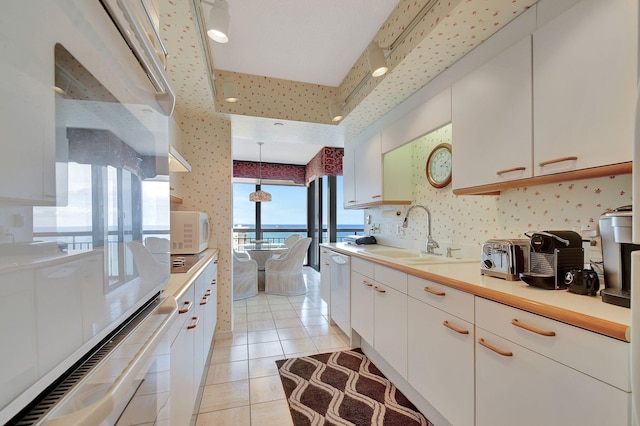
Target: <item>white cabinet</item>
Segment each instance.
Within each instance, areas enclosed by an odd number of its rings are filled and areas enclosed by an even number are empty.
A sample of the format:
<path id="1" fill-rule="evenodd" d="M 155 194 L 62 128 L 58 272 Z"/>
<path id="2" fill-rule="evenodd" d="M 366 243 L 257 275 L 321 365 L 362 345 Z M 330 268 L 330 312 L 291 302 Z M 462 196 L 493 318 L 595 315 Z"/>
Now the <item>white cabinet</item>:
<path id="1" fill-rule="evenodd" d="M 351 328 L 358 333 L 361 338 L 373 346 L 374 342 L 374 306 L 373 291 L 374 280 L 352 270 L 351 277 Z M 357 260 L 353 259 L 354 263 Z"/>
<path id="2" fill-rule="evenodd" d="M 376 133 L 371 135 L 366 134 L 346 144 L 343 162 L 343 204 L 345 208 L 359 208 L 383 204 L 410 204 L 412 197 L 412 185 L 407 184 L 407 177 L 411 179 L 411 162 L 410 151 L 405 150 L 391 155 L 385 161 L 382 154 L 381 133 Z"/>
<path id="3" fill-rule="evenodd" d="M 407 378 L 407 274 L 353 256 L 352 260 L 351 285 L 351 327 L 368 343 L 403 377 Z"/>
<path id="4" fill-rule="evenodd" d="M 454 425 L 474 425 L 475 378 L 474 373 L 474 296 L 469 294 L 425 280 L 409 276 L 408 321 L 408 382 L 447 419 Z"/>
<path id="5" fill-rule="evenodd" d="M 214 257 L 194 280 L 178 302 L 179 315 L 170 332 L 172 340 L 170 358 L 170 424 L 189 424 L 193 412 L 197 394 L 202 382 L 206 362 L 215 330 L 217 317 L 217 257 Z"/>
<path id="6" fill-rule="evenodd" d="M 407 378 L 407 296 L 404 294 L 386 285 L 376 282 L 373 287 L 374 291 L 374 348 L 402 377 Z"/>
<path id="7" fill-rule="evenodd" d="M 453 189 L 498 183 L 512 180 L 532 177 L 532 114 L 531 37 L 529 36 L 504 51 L 453 85 L 452 113 L 453 131 L 452 139 L 453 161 Z"/>
<path id="8" fill-rule="evenodd" d="M 194 348 L 196 331 L 193 326 L 196 320 L 194 315 L 195 307 L 195 289 L 192 285 L 178 302 L 179 315 L 172 328 L 173 333 L 175 328 L 177 332 L 171 345 L 170 360 L 170 384 L 171 388 L 170 395 L 170 424 L 186 424 L 191 417 L 195 400 L 194 380 Z"/>
<path id="9" fill-rule="evenodd" d="M 320 260 L 320 267 L 321 279 L 320 277 L 321 296 L 322 300 L 329 306 L 329 316 L 331 315 L 330 308 L 330 296 L 331 274 L 330 267 L 331 269 L 330 256 L 333 252 L 327 248 L 321 247 Z"/>
<path id="10" fill-rule="evenodd" d="M 629 414 L 628 371 L 629 365 L 628 344 L 555 321 L 476 297 L 476 425 L 514 424 L 523 425 L 603 425 L 628 425 L 630 421 Z M 626 373 L 626 378 L 621 381 L 620 377 Z"/>
<path id="11" fill-rule="evenodd" d="M 583 0 L 534 32 L 533 36 L 534 144 L 534 175 L 543 175 L 631 161 L 633 144 L 635 104 L 637 90 L 638 4 L 636 0 Z"/>
<path id="12" fill-rule="evenodd" d="M 0 96 L 7 101 L 0 102 L 0 127 L 3 139 L 3 153 L 0 157 L 0 165 L 4 175 L 12 178 L 0 180 L 0 198 L 27 204 L 53 204 L 55 200 L 55 140 L 56 136 L 54 79 L 55 71 L 53 43 L 45 37 L 37 37 L 22 24 L 23 19 L 32 20 L 27 11 L 17 12 L 26 15 L 4 20 L 0 30 L 0 38 L 6 41 L 0 45 L 0 55 L 3 59 L 0 65 Z"/>

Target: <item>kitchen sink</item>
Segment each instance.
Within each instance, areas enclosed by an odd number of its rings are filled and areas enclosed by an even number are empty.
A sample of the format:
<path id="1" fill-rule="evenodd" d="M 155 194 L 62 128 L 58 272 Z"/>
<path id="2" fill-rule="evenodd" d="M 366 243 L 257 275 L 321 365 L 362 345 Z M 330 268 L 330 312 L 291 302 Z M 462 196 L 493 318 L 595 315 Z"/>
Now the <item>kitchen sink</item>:
<path id="1" fill-rule="evenodd" d="M 410 265 L 444 264 L 449 263 L 466 263 L 477 262 L 473 259 L 452 257 L 447 257 L 443 255 L 428 254 L 417 250 L 401 249 L 372 249 L 360 251 L 361 253 L 383 258 L 389 258 L 399 263 Z"/>
<path id="2" fill-rule="evenodd" d="M 364 253 L 372 255 L 379 256 L 394 258 L 413 258 L 423 256 L 427 256 L 427 254 L 420 253 L 419 251 L 399 249 L 381 249 L 379 250 L 363 250 Z"/>

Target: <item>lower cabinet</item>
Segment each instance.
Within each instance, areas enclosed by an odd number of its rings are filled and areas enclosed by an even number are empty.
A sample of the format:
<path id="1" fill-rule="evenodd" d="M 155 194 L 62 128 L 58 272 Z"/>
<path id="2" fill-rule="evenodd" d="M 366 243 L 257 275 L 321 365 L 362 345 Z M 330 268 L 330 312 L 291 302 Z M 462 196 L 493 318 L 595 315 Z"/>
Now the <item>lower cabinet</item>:
<path id="1" fill-rule="evenodd" d="M 476 346 L 475 350 L 476 382 L 476 426 L 503 424 L 534 425 L 629 425 L 630 392 L 629 383 L 629 347 L 626 343 L 482 298 L 476 296 Z"/>
<path id="2" fill-rule="evenodd" d="M 171 345 L 170 358 L 170 399 L 169 404 L 170 424 L 184 424 L 189 421 L 192 414 L 195 399 L 194 382 L 194 346 L 196 331 L 192 326 L 194 322 L 195 303 L 195 288 L 192 286 L 178 303 L 179 315 L 174 326 L 178 328 L 178 332 Z"/>
<path id="3" fill-rule="evenodd" d="M 421 301 L 408 297 L 408 382 L 447 419 L 454 425 L 474 425 L 474 325 Z"/>
<path id="4" fill-rule="evenodd" d="M 366 341 L 373 346 L 374 343 L 374 292 L 373 288 L 374 280 L 352 270 L 351 277 L 351 327 Z"/>
<path id="5" fill-rule="evenodd" d="M 190 423 L 201 382 L 206 362 L 215 330 L 217 319 L 217 257 L 214 257 L 195 280 L 184 294 L 178 303 L 179 315 L 173 327 L 171 336 L 175 336 L 171 345 L 170 364 L 170 402 L 169 406 L 170 424 L 182 425 Z"/>
<path id="6" fill-rule="evenodd" d="M 407 295 L 376 281 L 373 286 L 374 294 L 374 332 L 373 347 L 402 377 L 407 378 Z"/>
<path id="7" fill-rule="evenodd" d="M 582 425 L 629 425 L 629 395 L 612 386 L 486 331 L 478 328 L 476 335 L 478 342 L 476 348 L 476 426 L 504 424 L 525 426 L 530 425 Z M 592 362 L 605 362 L 594 358 Z M 587 352 L 581 356 L 589 356 Z"/>
<path id="8" fill-rule="evenodd" d="M 321 277 L 320 282 L 321 286 L 321 296 L 322 300 L 330 307 L 330 297 L 331 275 L 330 266 L 331 268 L 330 257 L 333 252 L 326 248 L 321 248 L 320 259 L 320 265 Z M 330 317 L 330 310 L 329 315 Z"/>

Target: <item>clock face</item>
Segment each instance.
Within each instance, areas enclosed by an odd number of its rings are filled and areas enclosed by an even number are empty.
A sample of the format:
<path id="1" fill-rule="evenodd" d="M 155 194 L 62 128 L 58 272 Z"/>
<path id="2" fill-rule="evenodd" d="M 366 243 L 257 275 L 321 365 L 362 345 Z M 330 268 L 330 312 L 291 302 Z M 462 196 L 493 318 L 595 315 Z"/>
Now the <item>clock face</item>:
<path id="1" fill-rule="evenodd" d="M 442 188 L 446 186 L 451 182 L 452 160 L 451 145 L 444 143 L 435 147 L 429 156 L 426 165 L 426 175 L 428 180 L 431 185 L 437 188 Z"/>

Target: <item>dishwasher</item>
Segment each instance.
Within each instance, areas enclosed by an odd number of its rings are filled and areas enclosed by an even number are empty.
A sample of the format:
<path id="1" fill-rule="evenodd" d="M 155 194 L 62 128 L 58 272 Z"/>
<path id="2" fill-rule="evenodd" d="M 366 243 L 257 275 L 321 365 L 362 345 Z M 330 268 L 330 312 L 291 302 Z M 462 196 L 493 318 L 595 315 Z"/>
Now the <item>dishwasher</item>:
<path id="1" fill-rule="evenodd" d="M 330 254 L 330 315 L 332 320 L 347 336 L 351 336 L 350 317 L 350 256 L 334 253 Z"/>

